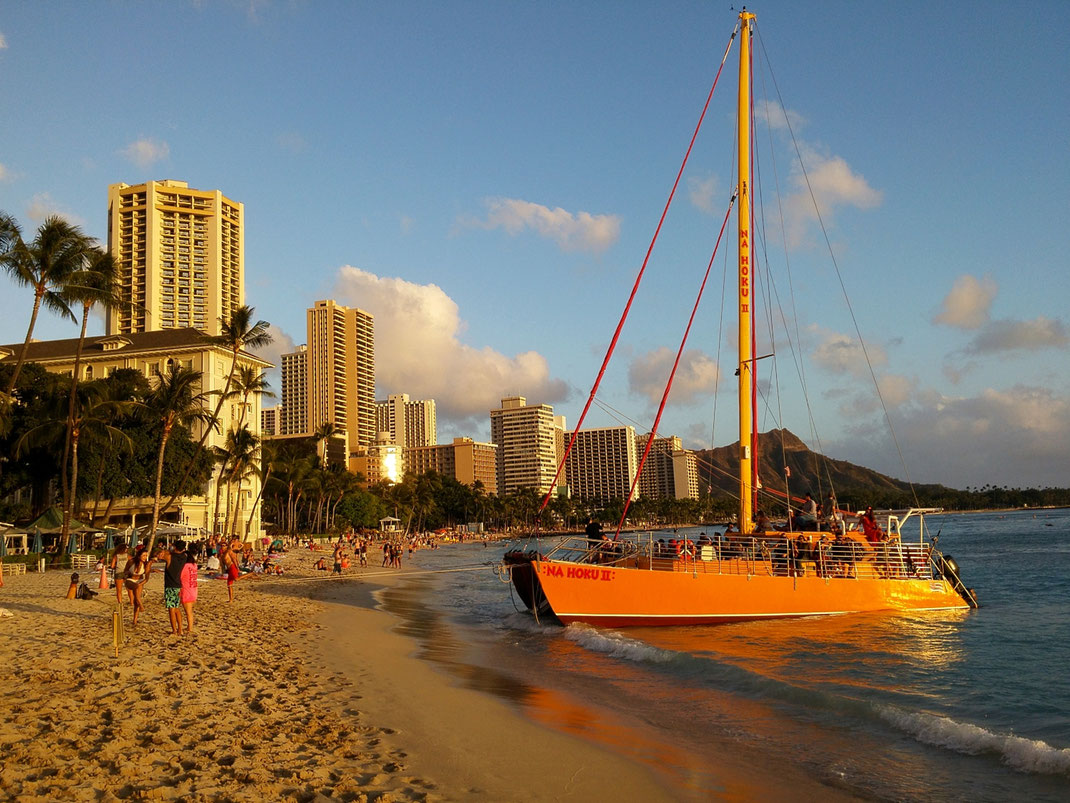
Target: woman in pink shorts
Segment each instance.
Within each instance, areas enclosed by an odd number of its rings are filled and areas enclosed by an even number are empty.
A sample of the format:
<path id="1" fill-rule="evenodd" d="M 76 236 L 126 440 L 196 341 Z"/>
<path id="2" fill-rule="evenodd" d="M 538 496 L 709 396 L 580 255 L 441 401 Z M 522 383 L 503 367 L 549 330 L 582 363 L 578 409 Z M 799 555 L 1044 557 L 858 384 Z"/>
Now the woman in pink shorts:
<path id="1" fill-rule="evenodd" d="M 186 615 L 188 632 L 192 634 L 194 630 L 194 617 L 193 608 L 197 598 L 198 568 L 195 559 L 191 553 L 181 571 L 180 601 Z"/>

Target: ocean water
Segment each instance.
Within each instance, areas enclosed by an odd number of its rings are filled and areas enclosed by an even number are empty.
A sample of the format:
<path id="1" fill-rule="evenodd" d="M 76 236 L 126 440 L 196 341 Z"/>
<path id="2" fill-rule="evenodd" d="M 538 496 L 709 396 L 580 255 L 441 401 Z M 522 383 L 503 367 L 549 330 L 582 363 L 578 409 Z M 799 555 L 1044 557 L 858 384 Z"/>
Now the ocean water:
<path id="1" fill-rule="evenodd" d="M 464 545 L 417 553 L 407 567 L 427 570 L 381 594 L 381 604 L 401 618 L 401 629 L 418 639 L 423 657 L 439 662 L 471 686 L 510 700 L 535 720 L 594 740 L 663 772 L 681 795 L 698 799 L 728 794 L 707 758 L 728 752 L 743 757 L 755 772 L 776 773 L 782 766 L 859 797 L 882 800 L 1070 800 L 1070 509 L 938 516 L 927 520 L 944 553 L 954 555 L 966 585 L 977 590 L 980 610 L 902 615 L 855 615 L 680 628 L 603 629 L 537 623 L 490 568 L 504 552 L 501 546 Z"/>

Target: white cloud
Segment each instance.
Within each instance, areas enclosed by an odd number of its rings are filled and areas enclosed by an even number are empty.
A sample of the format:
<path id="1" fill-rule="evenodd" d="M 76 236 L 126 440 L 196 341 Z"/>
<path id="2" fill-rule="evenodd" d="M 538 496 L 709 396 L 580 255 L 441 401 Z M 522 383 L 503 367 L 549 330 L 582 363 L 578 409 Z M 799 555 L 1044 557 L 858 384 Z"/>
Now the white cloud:
<path id="1" fill-rule="evenodd" d="M 856 421 L 867 418 L 885 408 L 890 411 L 902 407 L 913 400 L 917 384 L 915 379 L 896 374 L 886 374 L 877 378 L 880 396 L 873 392 L 846 392 L 842 389 L 830 389 L 823 394 L 825 399 L 837 402 L 837 409 L 844 420 Z"/>
<path id="2" fill-rule="evenodd" d="M 4 165 L 0 162 L 0 181 L 4 181 L 12 179 L 12 174 L 10 170 Z"/>
<path id="3" fill-rule="evenodd" d="M 883 194 L 871 187 L 863 176 L 854 172 L 842 157 L 822 154 L 803 144 L 800 148 L 807 169 L 805 175 L 797 169 L 792 178 L 794 189 L 785 201 L 785 210 L 788 242 L 792 246 L 801 246 L 806 240 L 808 231 L 818 217 L 817 209 L 826 226 L 831 225 L 836 210 L 841 207 L 870 208 L 877 206 L 882 202 Z"/>
<path id="4" fill-rule="evenodd" d="M 6 38 L 2 32 L 0 32 L 0 50 L 7 49 L 8 46 Z"/>
<path id="5" fill-rule="evenodd" d="M 775 131 L 786 130 L 798 130 L 804 126 L 807 120 L 796 112 L 784 109 L 778 102 L 768 101 L 755 103 L 754 111 L 755 117 L 766 124 L 768 128 Z"/>
<path id="6" fill-rule="evenodd" d="M 437 285 L 419 285 L 400 278 L 380 277 L 351 265 L 340 268 L 335 294 L 340 302 L 366 310 L 375 316 L 376 367 L 377 385 L 383 393 L 408 393 L 413 398 L 435 398 L 439 418 L 458 423 L 472 422 L 484 426 L 490 410 L 499 406 L 502 396 L 518 392 L 534 403 L 551 403 L 563 400 L 567 394 L 566 382 L 551 377 L 546 359 L 537 352 L 529 351 L 509 357 L 489 347 L 477 348 L 462 343 L 458 337 L 464 327 L 457 304 Z"/>
<path id="7" fill-rule="evenodd" d="M 1011 351 L 1036 351 L 1051 348 L 1066 348 L 1070 341 L 1066 326 L 1062 321 L 1041 316 L 1030 321 L 1000 320 L 988 322 L 964 350 L 969 354 L 990 354 Z"/>
<path id="8" fill-rule="evenodd" d="M 276 400 L 266 399 L 263 402 L 265 406 L 270 406 L 279 400 L 281 391 L 281 355 L 295 351 L 295 342 L 293 338 L 278 326 L 274 324 L 269 324 L 268 331 L 274 341 L 266 347 L 253 351 L 257 356 L 272 363 L 274 367 L 265 371 L 272 390 L 276 395 Z"/>
<path id="9" fill-rule="evenodd" d="M 703 396 L 714 392 L 718 376 L 718 368 L 715 361 L 699 350 L 686 350 L 681 356 L 680 364 L 677 370 L 669 400 L 669 404 L 688 404 Z M 628 368 L 628 383 L 631 392 L 643 396 L 653 405 L 659 404 L 677 352 L 667 347 L 662 347 L 635 357 Z"/>
<path id="10" fill-rule="evenodd" d="M 1070 398 L 1043 387 L 1015 386 L 1004 390 L 988 389 L 974 397 L 950 397 L 934 393 L 924 394 L 894 416 L 897 440 L 902 449 L 914 482 L 936 482 L 960 488 L 991 483 L 1016 487 L 1064 487 L 1070 449 Z M 860 431 L 858 439 L 836 446 L 840 457 L 902 478 L 903 474 L 893 445 L 887 437 L 875 441 L 869 431 L 864 437 Z"/>
<path id="11" fill-rule="evenodd" d="M 61 207 L 47 192 L 34 194 L 26 209 L 26 217 L 36 223 L 41 223 L 50 216 L 58 216 L 79 227 L 85 227 L 85 220 Z"/>
<path id="12" fill-rule="evenodd" d="M 687 182 L 689 198 L 692 204 L 701 211 L 711 214 L 715 212 L 714 198 L 719 189 L 716 177 L 711 175 L 706 178 L 689 177 Z"/>
<path id="13" fill-rule="evenodd" d="M 533 230 L 541 236 L 555 242 L 564 251 L 586 251 L 596 253 L 604 251 L 619 239 L 620 221 L 617 215 L 593 215 L 587 212 L 571 213 L 559 207 L 552 209 L 542 205 L 518 199 L 495 198 L 487 200 L 488 214 L 485 220 L 465 219 L 460 223 L 486 229 L 502 228 L 511 235 L 515 235 L 527 229 Z"/>
<path id="14" fill-rule="evenodd" d="M 168 143 L 150 138 L 141 138 L 131 143 L 121 151 L 123 156 L 138 166 L 144 168 L 149 166 L 168 157 L 170 153 Z"/>
<path id="15" fill-rule="evenodd" d="M 989 277 L 979 279 L 967 273 L 956 279 L 951 289 L 942 302 L 940 312 L 934 316 L 933 322 L 968 330 L 978 329 L 988 321 L 990 309 L 998 289 L 995 281 Z"/>
<path id="16" fill-rule="evenodd" d="M 833 332 L 822 332 L 820 341 L 811 358 L 815 365 L 833 374 L 845 374 L 856 377 L 870 376 L 866 358 L 867 352 L 871 364 L 876 368 L 887 363 L 887 354 L 883 348 L 870 344 L 864 352 L 858 340 L 841 333 Z"/>

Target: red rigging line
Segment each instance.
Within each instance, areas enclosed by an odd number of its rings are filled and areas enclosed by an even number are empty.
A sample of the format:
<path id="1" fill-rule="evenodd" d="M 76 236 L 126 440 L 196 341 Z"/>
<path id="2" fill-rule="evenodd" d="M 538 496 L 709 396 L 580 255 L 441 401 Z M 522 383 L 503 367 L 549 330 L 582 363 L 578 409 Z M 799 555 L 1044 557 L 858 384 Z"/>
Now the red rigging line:
<path id="1" fill-rule="evenodd" d="M 642 455 L 619 521 L 614 534 L 614 540 L 618 539 L 637 486 L 658 429 L 681 357 L 688 338 L 715 259 L 717 254 L 736 199 L 734 194 L 729 202 L 723 221 L 696 298 L 661 399 L 659 407 Z"/>
<path id="2" fill-rule="evenodd" d="M 672 202 L 720 78 L 739 27 L 738 22 L 727 44 L 717 72 L 692 136 L 682 162 L 638 274 L 599 371 L 565 452 L 560 461 L 550 487 L 543 498 L 537 513 L 542 512 L 549 502 L 564 466 L 573 448 L 579 432 L 592 404 L 617 343 L 648 264 L 651 255 Z"/>

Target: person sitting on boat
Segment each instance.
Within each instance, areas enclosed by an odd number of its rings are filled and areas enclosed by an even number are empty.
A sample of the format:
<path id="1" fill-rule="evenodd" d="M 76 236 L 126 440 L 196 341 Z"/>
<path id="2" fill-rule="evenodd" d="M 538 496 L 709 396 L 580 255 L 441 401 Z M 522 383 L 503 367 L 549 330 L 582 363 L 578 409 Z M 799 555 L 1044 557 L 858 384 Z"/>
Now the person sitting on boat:
<path id="1" fill-rule="evenodd" d="M 830 552 L 830 556 L 835 569 L 839 576 L 848 577 L 853 576 L 853 569 L 855 558 L 855 542 L 841 531 L 835 533 Z"/>
<path id="2" fill-rule="evenodd" d="M 809 491 L 805 495 L 805 499 L 803 505 L 803 515 L 810 520 L 816 525 L 819 513 L 817 504 Z"/>
<path id="3" fill-rule="evenodd" d="M 801 532 L 796 538 L 794 542 L 796 546 L 800 571 L 804 561 L 816 561 L 816 556 L 814 553 L 814 544 L 812 535 L 807 532 Z"/>
<path id="4" fill-rule="evenodd" d="M 771 528 L 770 522 L 766 514 L 762 510 L 758 510 L 754 530 L 755 535 L 765 535 Z"/>

